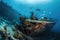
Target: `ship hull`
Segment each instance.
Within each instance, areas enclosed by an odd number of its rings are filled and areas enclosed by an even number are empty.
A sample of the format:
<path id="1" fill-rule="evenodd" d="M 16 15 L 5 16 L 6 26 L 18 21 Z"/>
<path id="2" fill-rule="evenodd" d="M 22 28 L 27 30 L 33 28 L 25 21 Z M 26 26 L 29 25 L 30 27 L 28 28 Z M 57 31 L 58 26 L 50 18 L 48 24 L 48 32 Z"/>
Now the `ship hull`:
<path id="1" fill-rule="evenodd" d="M 55 24 L 55 22 L 50 21 L 52 22 L 48 21 L 43 21 L 39 20 L 41 21 L 31 20 L 26 20 L 26 24 L 24 25 L 28 25 L 26 26 L 30 25 L 30 27 L 26 27 L 26 31 L 28 35 L 33 36 L 38 35 L 44 33 L 50 32 L 50 31 L 53 27 Z"/>

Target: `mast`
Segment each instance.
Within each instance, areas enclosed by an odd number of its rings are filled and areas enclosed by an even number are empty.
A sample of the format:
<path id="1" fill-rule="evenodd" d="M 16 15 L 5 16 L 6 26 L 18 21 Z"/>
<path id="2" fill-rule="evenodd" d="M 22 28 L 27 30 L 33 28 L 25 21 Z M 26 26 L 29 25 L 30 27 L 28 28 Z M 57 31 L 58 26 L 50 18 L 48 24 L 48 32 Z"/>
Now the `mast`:
<path id="1" fill-rule="evenodd" d="M 34 18 L 34 14 L 35 13 L 31 12 L 31 17 L 30 17 L 33 21 Z"/>
<path id="2" fill-rule="evenodd" d="M 35 20 L 38 19 L 34 16 L 34 12 L 31 12 L 31 16 L 30 18 L 31 20 Z"/>

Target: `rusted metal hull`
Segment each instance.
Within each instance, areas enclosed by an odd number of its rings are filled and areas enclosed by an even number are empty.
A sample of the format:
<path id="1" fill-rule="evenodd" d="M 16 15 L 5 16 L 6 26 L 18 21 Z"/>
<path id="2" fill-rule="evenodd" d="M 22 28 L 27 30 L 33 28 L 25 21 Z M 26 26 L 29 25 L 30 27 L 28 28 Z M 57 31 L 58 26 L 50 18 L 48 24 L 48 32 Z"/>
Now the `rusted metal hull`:
<path id="1" fill-rule="evenodd" d="M 26 20 L 25 24 L 27 27 L 26 26 L 26 31 L 28 35 L 33 35 L 31 36 L 36 35 L 43 32 L 49 32 L 53 26 L 54 26 L 55 22 L 43 21 L 30 20 Z M 30 27 L 29 28 L 29 26 L 30 26 Z"/>

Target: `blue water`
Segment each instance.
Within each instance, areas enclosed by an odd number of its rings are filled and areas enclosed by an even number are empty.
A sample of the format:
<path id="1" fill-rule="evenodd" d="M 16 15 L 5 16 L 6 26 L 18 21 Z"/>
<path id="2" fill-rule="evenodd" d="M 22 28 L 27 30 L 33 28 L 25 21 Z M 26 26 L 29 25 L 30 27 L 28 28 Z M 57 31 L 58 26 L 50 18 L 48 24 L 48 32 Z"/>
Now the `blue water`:
<path id="1" fill-rule="evenodd" d="M 31 4 L 21 4 L 21 3 L 17 3 L 17 2 L 15 2 L 14 0 L 3 0 L 4 2 L 7 3 L 7 5 L 11 6 L 13 9 L 17 10 L 19 13 L 21 13 L 23 16 L 25 16 L 29 18 L 30 17 L 30 13 L 29 13 L 30 11 L 34 11 L 34 14 L 37 18 L 40 18 L 43 13 L 44 15 L 45 16 L 47 17 L 50 18 L 50 17 L 53 18 L 57 20 L 57 22 L 56 24 L 52 30 L 56 32 L 60 32 L 60 18 L 59 17 L 60 17 L 60 0 L 52 0 L 52 2 L 51 3 L 46 3 L 46 4 L 37 4 L 37 5 L 31 5 Z M 15 18 L 13 17 L 11 18 L 10 16 L 12 16 L 12 14 L 10 14 L 8 15 L 10 19 L 13 19 L 13 20 L 18 20 L 19 17 L 20 15 L 16 15 L 16 13 L 13 13 L 13 15 L 15 15 L 16 17 Z M 40 12 L 36 12 L 36 9 L 39 8 L 41 10 Z M 32 9 L 30 9 L 31 7 Z M 18 13 L 17 13 L 18 14 Z M 6 15 L 7 15 L 7 14 Z"/>

